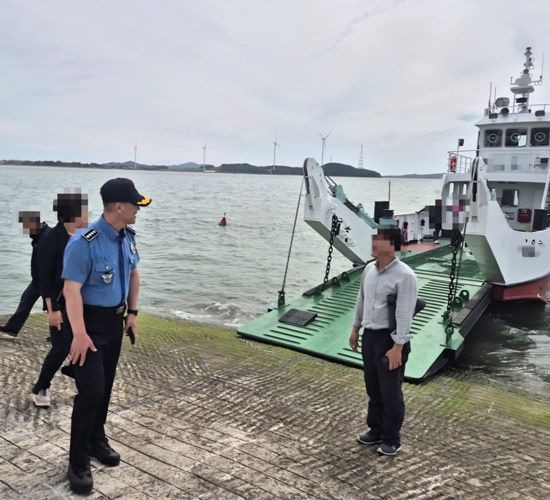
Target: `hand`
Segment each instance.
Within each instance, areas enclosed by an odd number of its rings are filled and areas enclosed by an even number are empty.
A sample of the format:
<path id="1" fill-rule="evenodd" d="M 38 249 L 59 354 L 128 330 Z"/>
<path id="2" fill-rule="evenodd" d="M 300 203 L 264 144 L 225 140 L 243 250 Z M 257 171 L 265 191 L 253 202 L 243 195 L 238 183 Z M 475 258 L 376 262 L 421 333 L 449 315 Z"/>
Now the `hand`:
<path id="1" fill-rule="evenodd" d="M 398 344 L 394 344 L 392 348 L 386 352 L 386 356 L 389 360 L 388 367 L 390 371 L 396 369 L 402 365 L 402 346 Z"/>
<path id="2" fill-rule="evenodd" d="M 125 317 L 125 325 L 123 334 L 124 333 L 125 335 L 129 328 L 133 330 L 135 336 L 137 336 L 137 318 L 134 314 L 130 314 Z"/>
<path id="3" fill-rule="evenodd" d="M 90 337 L 86 334 L 82 335 L 75 335 L 72 342 L 70 351 L 69 358 L 71 364 L 76 364 L 80 361 L 79 365 L 83 366 L 85 362 L 88 349 L 92 350 L 94 352 L 98 351 L 97 350 Z"/>
<path id="4" fill-rule="evenodd" d="M 55 327 L 58 329 L 57 330 L 61 331 L 61 325 L 63 322 L 62 315 L 61 311 L 48 311 L 48 322 L 49 326 Z"/>
<path id="5" fill-rule="evenodd" d="M 354 329 L 351 334 L 349 340 L 349 344 L 351 349 L 356 352 L 358 351 L 358 347 L 359 331 Z"/>

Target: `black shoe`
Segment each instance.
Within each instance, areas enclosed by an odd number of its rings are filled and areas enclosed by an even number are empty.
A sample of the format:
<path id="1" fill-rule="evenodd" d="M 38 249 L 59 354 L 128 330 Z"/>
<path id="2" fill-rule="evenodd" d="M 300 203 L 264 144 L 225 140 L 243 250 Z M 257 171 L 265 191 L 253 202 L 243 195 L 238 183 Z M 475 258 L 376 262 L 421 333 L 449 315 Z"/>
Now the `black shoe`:
<path id="1" fill-rule="evenodd" d="M 90 493 L 93 487 L 93 480 L 89 464 L 81 467 L 75 467 L 69 464 L 67 475 L 70 485 L 72 491 L 79 494 L 83 494 Z"/>
<path id="2" fill-rule="evenodd" d="M 64 375 L 74 379 L 75 378 L 74 369 L 74 365 L 70 364 L 68 365 L 66 365 L 61 368 L 61 373 Z"/>
<path id="3" fill-rule="evenodd" d="M 370 431 L 369 431 L 357 436 L 357 440 L 362 444 L 368 445 L 372 445 L 382 443 L 382 441 L 379 436 L 380 435 L 375 434 Z"/>
<path id="4" fill-rule="evenodd" d="M 105 465 L 110 466 L 118 466 L 120 462 L 120 454 L 110 447 L 107 439 L 94 443 L 90 446 L 90 450 L 89 455 L 95 458 L 100 462 Z"/>
<path id="5" fill-rule="evenodd" d="M 5 340 L 13 340 L 17 337 L 18 333 L 12 330 L 8 329 L 4 326 L 0 326 L 0 339 Z"/>
<path id="6" fill-rule="evenodd" d="M 401 445 L 399 444 L 393 444 L 381 443 L 381 445 L 377 448 L 377 452 L 383 455 L 391 456 L 395 456 L 400 449 L 401 449 Z"/>

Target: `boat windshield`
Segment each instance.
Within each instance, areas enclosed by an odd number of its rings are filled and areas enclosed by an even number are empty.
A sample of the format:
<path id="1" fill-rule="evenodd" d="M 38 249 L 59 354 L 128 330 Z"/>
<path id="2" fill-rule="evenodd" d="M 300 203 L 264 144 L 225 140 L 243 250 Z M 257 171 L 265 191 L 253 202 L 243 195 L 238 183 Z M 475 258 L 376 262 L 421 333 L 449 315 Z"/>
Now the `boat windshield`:
<path id="1" fill-rule="evenodd" d="M 503 129 L 489 129 L 485 131 L 484 140 L 484 147 L 498 147 L 502 146 L 502 135 Z"/>
<path id="2" fill-rule="evenodd" d="M 550 128 L 542 127 L 538 128 L 534 128 L 531 130 L 530 143 L 531 146 L 548 146 L 550 143 Z"/>
<path id="3" fill-rule="evenodd" d="M 511 128 L 506 130 L 506 147 L 523 147 L 527 145 L 527 128 Z"/>

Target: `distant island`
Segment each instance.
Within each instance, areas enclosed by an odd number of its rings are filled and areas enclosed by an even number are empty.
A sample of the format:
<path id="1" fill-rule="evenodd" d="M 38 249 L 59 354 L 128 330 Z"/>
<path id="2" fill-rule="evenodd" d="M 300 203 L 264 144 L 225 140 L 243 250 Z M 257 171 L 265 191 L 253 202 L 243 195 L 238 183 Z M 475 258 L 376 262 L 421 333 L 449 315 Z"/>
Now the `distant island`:
<path id="1" fill-rule="evenodd" d="M 434 173 L 432 174 L 415 174 L 393 175 L 386 175 L 383 177 L 388 178 L 409 178 L 430 179 L 439 179 L 445 174 L 441 173 Z"/>
<path id="2" fill-rule="evenodd" d="M 195 172 L 203 171 L 203 166 L 194 162 L 189 162 L 176 165 L 149 165 L 128 161 L 124 162 L 94 163 L 68 162 L 43 160 L 39 161 L 13 160 L 0 160 L 0 165 L 29 166 L 63 167 L 76 168 L 122 169 L 131 170 L 166 171 Z M 224 164 L 218 166 L 210 165 L 205 165 L 206 170 L 218 173 L 239 173 L 269 175 L 303 175 L 302 167 L 295 167 L 279 165 L 273 166 L 257 166 L 247 163 Z M 372 170 L 356 168 L 342 163 L 331 162 L 325 164 L 323 168 L 326 175 L 331 176 L 356 177 L 381 177 L 380 173 Z"/>
<path id="3" fill-rule="evenodd" d="M 257 166 L 246 163 L 238 163 L 236 164 L 222 164 L 218 167 L 215 167 L 216 171 L 224 173 L 237 173 L 260 174 L 291 175 L 303 175 L 303 169 L 299 167 L 282 166 L 278 165 L 274 166 Z M 323 169 L 326 175 L 331 176 L 358 177 L 382 177 L 378 172 L 366 169 L 359 169 L 349 165 L 333 162 L 323 164 Z"/>

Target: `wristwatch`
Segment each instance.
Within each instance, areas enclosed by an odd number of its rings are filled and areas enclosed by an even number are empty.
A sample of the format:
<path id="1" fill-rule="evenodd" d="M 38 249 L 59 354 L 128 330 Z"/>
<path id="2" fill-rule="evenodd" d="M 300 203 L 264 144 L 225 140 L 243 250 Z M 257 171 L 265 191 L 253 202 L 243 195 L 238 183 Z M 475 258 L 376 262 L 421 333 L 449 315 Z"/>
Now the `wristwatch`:
<path id="1" fill-rule="evenodd" d="M 132 314 L 136 316 L 138 315 L 138 310 L 136 309 L 128 309 L 127 312 L 128 316 L 130 314 Z"/>

